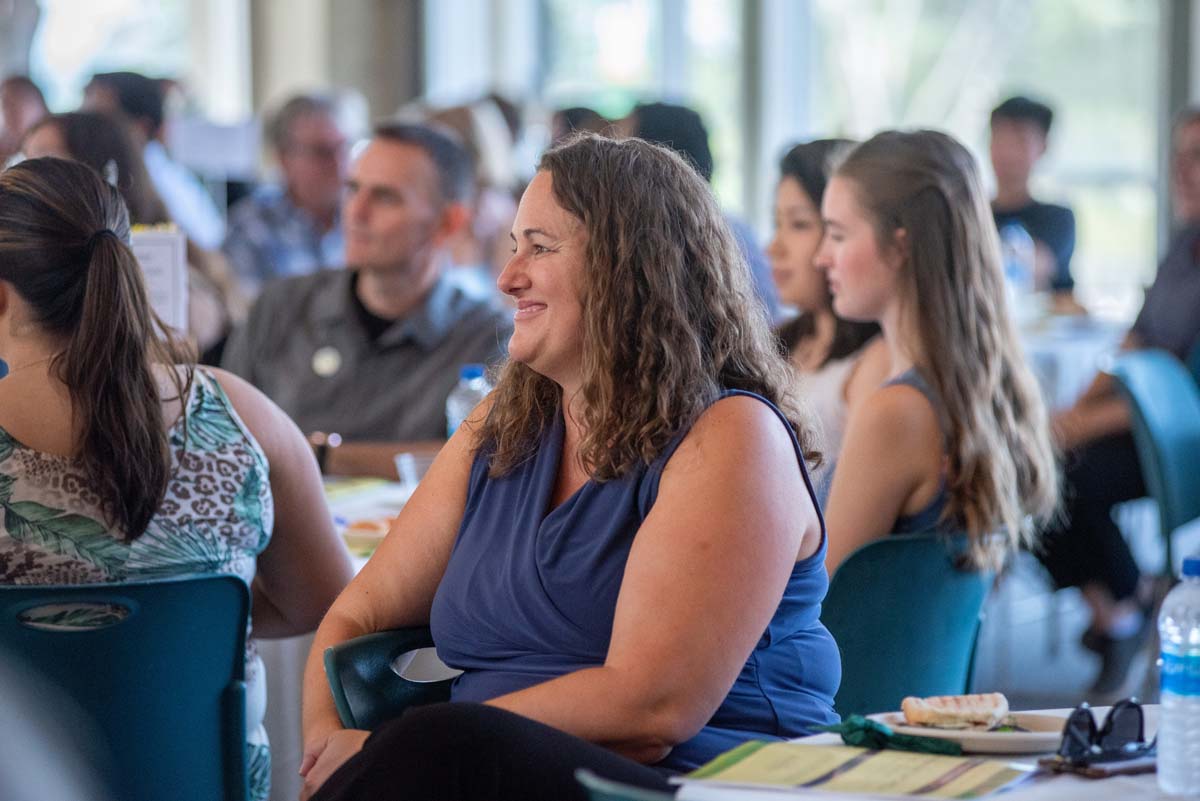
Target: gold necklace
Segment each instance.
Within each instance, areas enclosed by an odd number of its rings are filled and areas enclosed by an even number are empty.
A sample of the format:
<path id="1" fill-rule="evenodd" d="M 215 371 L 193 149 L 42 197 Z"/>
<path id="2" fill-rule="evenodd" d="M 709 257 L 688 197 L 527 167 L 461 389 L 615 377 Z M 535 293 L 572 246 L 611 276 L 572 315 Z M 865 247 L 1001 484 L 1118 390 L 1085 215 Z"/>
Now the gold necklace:
<path id="1" fill-rule="evenodd" d="M 16 367 L 9 367 L 5 376 L 6 377 L 21 370 L 47 362 L 54 358 L 59 354 L 55 354 L 50 356 L 49 356 L 26 363 Z"/>

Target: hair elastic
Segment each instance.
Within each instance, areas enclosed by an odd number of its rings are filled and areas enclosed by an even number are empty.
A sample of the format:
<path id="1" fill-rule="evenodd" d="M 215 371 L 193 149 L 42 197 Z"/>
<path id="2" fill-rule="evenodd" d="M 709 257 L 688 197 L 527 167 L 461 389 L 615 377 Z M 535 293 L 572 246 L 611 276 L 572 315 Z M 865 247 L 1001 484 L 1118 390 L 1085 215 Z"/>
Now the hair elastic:
<path id="1" fill-rule="evenodd" d="M 106 236 L 110 236 L 119 240 L 120 239 L 114 231 L 108 228 L 104 228 L 93 233 L 86 242 L 86 246 L 89 252 L 89 256 L 101 238 Z"/>

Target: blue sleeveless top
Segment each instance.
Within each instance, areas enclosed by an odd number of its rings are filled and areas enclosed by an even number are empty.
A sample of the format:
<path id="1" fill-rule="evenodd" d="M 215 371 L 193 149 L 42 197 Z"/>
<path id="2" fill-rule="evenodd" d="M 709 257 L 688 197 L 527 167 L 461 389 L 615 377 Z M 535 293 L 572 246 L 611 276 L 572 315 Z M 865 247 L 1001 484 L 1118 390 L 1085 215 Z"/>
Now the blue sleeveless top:
<path id="1" fill-rule="evenodd" d="M 944 521 L 940 518 L 949 499 L 944 474 L 937 492 L 927 505 L 913 514 L 898 516 L 890 534 L 913 534 L 957 530 L 952 521 Z M 944 437 L 947 429 L 946 413 L 940 399 L 919 371 L 914 366 L 884 384 L 884 386 L 901 385 L 910 386 L 922 393 L 934 410 Z"/>
<path id="2" fill-rule="evenodd" d="M 478 452 L 472 465 L 464 517 L 447 568 L 433 600 L 430 623 L 439 656 L 446 663 L 465 672 L 453 683 L 452 700 L 483 701 L 578 670 L 603 665 L 607 654 L 618 593 L 633 538 L 655 502 L 662 470 L 686 432 L 681 433 L 654 462 L 635 468 L 621 478 L 601 483 L 589 480 L 567 500 L 547 513 L 559 470 L 565 427 L 560 411 L 533 456 L 500 479 L 488 478 L 488 455 Z M 829 581 L 824 566 L 826 547 L 822 521 L 822 541 L 817 553 L 795 564 L 777 610 L 727 696 L 708 724 L 693 738 L 676 746 L 660 766 L 672 770 L 690 770 L 748 739 L 781 739 L 811 734 L 813 727 L 838 721 L 831 705 L 842 674 L 836 643 L 818 618 Z M 812 492 L 799 443 L 791 437 L 810 497 Z M 721 397 L 740 394 L 758 398 L 784 419 L 779 410 L 758 395 L 730 390 Z"/>

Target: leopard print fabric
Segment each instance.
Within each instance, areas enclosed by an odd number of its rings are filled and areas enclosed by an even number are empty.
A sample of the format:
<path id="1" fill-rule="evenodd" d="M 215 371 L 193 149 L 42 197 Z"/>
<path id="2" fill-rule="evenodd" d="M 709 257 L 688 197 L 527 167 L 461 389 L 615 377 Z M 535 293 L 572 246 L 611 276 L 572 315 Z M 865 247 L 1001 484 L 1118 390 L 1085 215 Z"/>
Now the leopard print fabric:
<path id="1" fill-rule="evenodd" d="M 45 585 L 133 581 L 192 573 L 229 573 L 241 576 L 248 584 L 254 579 L 257 557 L 269 543 L 274 515 L 266 455 L 242 423 L 216 379 L 200 367 L 195 371 L 186 411 L 169 431 L 173 473 L 163 502 L 144 533 L 128 542 L 108 528 L 99 494 L 88 483 L 77 460 L 28 449 L 0 427 L 0 583 Z M 265 687 L 262 665 L 252 640 L 247 640 L 248 753 L 252 798 L 265 799 L 269 793 L 270 756 L 262 720 L 265 713 Z"/>

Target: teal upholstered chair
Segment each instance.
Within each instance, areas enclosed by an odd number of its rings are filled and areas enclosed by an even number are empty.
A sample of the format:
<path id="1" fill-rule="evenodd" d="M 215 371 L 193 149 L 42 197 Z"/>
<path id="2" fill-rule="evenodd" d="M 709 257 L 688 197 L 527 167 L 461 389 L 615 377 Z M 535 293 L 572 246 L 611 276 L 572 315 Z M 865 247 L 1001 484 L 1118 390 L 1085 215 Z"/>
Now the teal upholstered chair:
<path id="1" fill-rule="evenodd" d="M 924 696 L 967 692 L 982 607 L 992 582 L 992 573 L 961 568 L 962 540 L 929 534 L 892 536 L 867 544 L 850 555 L 834 574 L 823 606 L 822 620 L 837 641 L 844 675 L 834 706 L 842 716 L 896 710 L 905 695 Z"/>
<path id="2" fill-rule="evenodd" d="M 207 575 L 169 578 L 136 583 L 68 586 L 0 586 L 0 649 L 22 660 L 39 676 L 62 691 L 87 716 L 102 739 L 107 763 L 99 768 L 114 797 L 123 801 L 155 801 L 178 799 L 245 801 L 247 790 L 244 664 L 250 591 L 238 576 Z"/>
<path id="3" fill-rule="evenodd" d="M 644 789 L 604 779 L 585 769 L 578 769 L 575 774 L 576 780 L 586 789 L 590 801 L 670 801 L 674 796 L 667 793 Z"/>
<path id="4" fill-rule="evenodd" d="M 1178 527 L 1200 516 L 1200 389 L 1187 367 L 1171 354 L 1160 350 L 1143 350 L 1123 354 L 1115 360 L 1111 371 L 1130 403 L 1133 434 L 1147 490 L 1157 503 L 1165 553 L 1163 575 L 1171 575 L 1174 568 L 1171 535 Z"/>
<path id="5" fill-rule="evenodd" d="M 372 730 L 382 722 L 397 717 L 408 707 L 449 700 L 451 681 L 457 673 L 443 667 L 425 678 L 412 678 L 407 675 L 407 669 L 420 650 L 434 646 L 428 627 L 413 627 L 364 635 L 326 649 L 324 656 L 325 671 L 341 722 L 348 728 Z"/>

